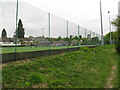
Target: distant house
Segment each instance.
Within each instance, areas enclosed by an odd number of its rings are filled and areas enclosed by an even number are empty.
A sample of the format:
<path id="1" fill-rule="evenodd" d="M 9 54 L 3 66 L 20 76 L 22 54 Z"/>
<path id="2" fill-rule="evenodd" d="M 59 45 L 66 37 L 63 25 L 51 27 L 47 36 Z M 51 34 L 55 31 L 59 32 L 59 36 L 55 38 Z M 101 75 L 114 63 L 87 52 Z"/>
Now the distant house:
<path id="1" fill-rule="evenodd" d="M 32 38 L 21 38 L 19 39 L 21 43 L 21 46 L 29 46 L 34 45 L 34 39 Z"/>
<path id="2" fill-rule="evenodd" d="M 32 42 L 30 43 L 34 42 L 34 39 L 33 38 L 20 38 L 20 42 Z"/>
<path id="3" fill-rule="evenodd" d="M 54 41 L 52 42 L 52 46 L 64 46 L 68 44 L 68 42 L 63 40 L 58 40 L 60 41 Z"/>
<path id="4" fill-rule="evenodd" d="M 11 38 L 0 38 L 0 42 L 13 42 L 13 39 Z"/>
<path id="5" fill-rule="evenodd" d="M 90 39 L 91 39 L 91 34 L 87 34 L 87 38 Z"/>
<path id="6" fill-rule="evenodd" d="M 48 46 L 50 43 L 50 41 L 43 37 L 37 37 L 33 38 L 36 43 L 37 46 Z"/>

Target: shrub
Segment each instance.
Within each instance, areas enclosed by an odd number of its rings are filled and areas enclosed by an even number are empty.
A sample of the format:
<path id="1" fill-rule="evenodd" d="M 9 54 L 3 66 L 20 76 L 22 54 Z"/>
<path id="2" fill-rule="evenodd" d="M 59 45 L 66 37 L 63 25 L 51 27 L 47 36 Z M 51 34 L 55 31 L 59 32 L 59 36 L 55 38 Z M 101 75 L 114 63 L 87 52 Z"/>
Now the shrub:
<path id="1" fill-rule="evenodd" d="M 118 18 L 118 24 L 117 29 L 118 35 L 116 36 L 118 36 L 117 40 L 116 49 L 119 54 L 120 54 L 120 15 Z"/>
<path id="2" fill-rule="evenodd" d="M 28 80 L 30 83 L 31 84 L 37 84 L 45 82 L 44 81 L 44 79 L 42 75 L 38 73 L 32 73 L 32 75 L 31 73 L 28 79 Z"/>
<path id="3" fill-rule="evenodd" d="M 87 47 L 83 47 L 80 49 L 86 52 L 89 51 L 89 48 Z"/>
<path id="4" fill-rule="evenodd" d="M 117 38 L 116 42 L 117 40 L 116 45 L 116 50 L 119 55 L 120 53 L 120 16 L 119 16 L 115 19 L 113 19 L 115 20 L 111 23 L 117 27 L 117 36 L 116 34 Z"/>

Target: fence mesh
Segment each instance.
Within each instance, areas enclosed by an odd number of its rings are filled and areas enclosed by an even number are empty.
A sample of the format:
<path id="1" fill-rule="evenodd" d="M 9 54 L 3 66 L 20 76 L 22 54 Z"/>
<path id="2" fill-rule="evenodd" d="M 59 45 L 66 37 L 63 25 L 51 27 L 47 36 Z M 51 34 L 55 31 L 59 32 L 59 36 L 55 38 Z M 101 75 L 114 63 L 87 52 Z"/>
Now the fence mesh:
<path id="1" fill-rule="evenodd" d="M 100 45 L 101 40 L 100 35 L 93 31 L 81 26 L 82 25 L 78 25 L 64 19 L 56 16 L 52 14 L 39 9 L 20 0 L 19 0 L 18 5 L 18 14 L 16 18 L 17 10 L 17 2 L 4 2 L 0 3 L 0 19 L 3 21 L 0 21 L 1 36 L 4 28 L 6 30 L 7 36 L 1 37 L 1 42 L 2 49 L 3 51 L 1 52 L 2 54 L 7 53 L 24 52 L 35 51 L 45 50 L 56 49 L 68 48 L 75 47 L 81 47 L 87 45 Z M 17 26 L 17 31 L 16 28 L 16 24 Z M 17 24 L 16 22 L 17 19 Z"/>

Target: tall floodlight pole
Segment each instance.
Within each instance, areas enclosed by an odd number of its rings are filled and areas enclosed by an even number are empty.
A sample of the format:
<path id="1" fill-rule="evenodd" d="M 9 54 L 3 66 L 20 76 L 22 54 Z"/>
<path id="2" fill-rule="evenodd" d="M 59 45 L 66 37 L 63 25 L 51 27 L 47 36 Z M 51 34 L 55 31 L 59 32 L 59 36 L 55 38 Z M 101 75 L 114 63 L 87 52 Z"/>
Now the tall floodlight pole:
<path id="1" fill-rule="evenodd" d="M 67 22 L 67 41 L 68 39 L 69 40 L 68 35 L 68 20 Z M 67 47 L 68 48 L 69 41 L 68 42 Z"/>
<path id="2" fill-rule="evenodd" d="M 90 30 L 90 40 L 92 41 L 92 32 Z M 92 42 L 91 43 L 92 46 Z"/>
<path id="3" fill-rule="evenodd" d="M 16 11 L 16 25 L 15 38 L 15 53 L 14 58 L 16 61 L 17 57 L 16 53 L 17 49 L 17 41 L 18 36 L 18 32 L 17 28 L 18 30 L 17 26 L 18 28 L 17 22 L 18 24 L 18 0 L 17 0 Z"/>
<path id="4" fill-rule="evenodd" d="M 115 29 L 113 24 L 112 27 L 113 32 Z M 114 36 L 112 37 L 113 41 L 112 44 L 114 44 Z"/>
<path id="5" fill-rule="evenodd" d="M 92 32 L 90 30 L 90 38 L 92 38 Z"/>
<path id="6" fill-rule="evenodd" d="M 80 36 L 79 38 L 80 34 L 79 36 L 80 31 L 79 33 L 80 26 L 78 24 L 78 42 L 79 40 L 78 44 L 78 48 L 79 50 L 80 42 Z"/>
<path id="7" fill-rule="evenodd" d="M 44 37 L 44 28 L 40 28 L 42 29 L 42 37 Z"/>
<path id="8" fill-rule="evenodd" d="M 95 32 L 93 32 L 94 38 L 95 36 Z"/>
<path id="9" fill-rule="evenodd" d="M 110 35 L 110 46 L 112 44 L 112 40 L 111 29 L 110 17 L 110 11 L 108 11 L 109 17 L 109 23 Z"/>
<path id="10" fill-rule="evenodd" d="M 104 45 L 104 41 L 103 32 L 103 28 L 102 15 L 102 9 L 101 0 L 100 1 L 100 13 L 101 25 L 101 42 L 102 40 L 101 45 Z"/>
<path id="11" fill-rule="evenodd" d="M 51 42 L 50 39 L 50 13 L 48 13 L 48 22 L 49 34 L 49 51 L 50 49 Z"/>
<path id="12" fill-rule="evenodd" d="M 86 35 L 86 27 L 85 30 L 85 38 L 87 38 Z"/>

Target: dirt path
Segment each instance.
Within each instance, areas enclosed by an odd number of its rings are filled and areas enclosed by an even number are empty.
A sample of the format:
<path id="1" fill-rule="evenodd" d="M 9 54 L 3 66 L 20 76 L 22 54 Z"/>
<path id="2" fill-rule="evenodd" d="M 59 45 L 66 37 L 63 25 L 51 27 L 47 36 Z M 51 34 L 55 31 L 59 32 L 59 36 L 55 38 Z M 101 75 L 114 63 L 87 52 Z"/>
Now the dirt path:
<path id="1" fill-rule="evenodd" d="M 115 76 L 115 72 L 116 66 L 112 66 L 111 73 L 109 77 L 107 79 L 106 87 L 104 88 L 113 88 L 113 86 L 112 82 L 114 79 L 116 75 Z"/>
<path id="2" fill-rule="evenodd" d="M 109 54 L 108 55 L 108 59 L 111 60 L 113 65 L 112 65 L 110 74 L 109 75 L 107 79 L 107 81 L 105 87 L 106 88 L 113 88 L 113 80 L 115 79 L 116 75 L 115 70 L 116 72 L 116 65 L 114 60 L 112 56 L 111 58 L 112 55 L 110 54 L 114 53 L 114 51 Z"/>

